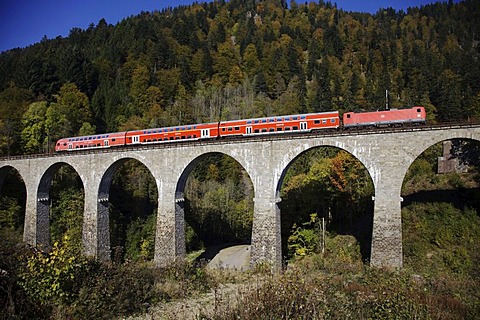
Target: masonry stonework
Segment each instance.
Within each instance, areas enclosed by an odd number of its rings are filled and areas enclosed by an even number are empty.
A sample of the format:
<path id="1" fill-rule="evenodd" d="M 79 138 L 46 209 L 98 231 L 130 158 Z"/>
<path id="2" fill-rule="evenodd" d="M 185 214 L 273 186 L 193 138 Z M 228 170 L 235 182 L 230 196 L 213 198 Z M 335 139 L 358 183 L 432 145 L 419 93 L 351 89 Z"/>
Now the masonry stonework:
<path id="1" fill-rule="evenodd" d="M 440 128 L 427 130 L 421 128 L 398 132 L 373 132 L 366 134 L 343 132 L 333 136 L 298 135 L 290 138 L 248 139 L 233 142 L 218 140 L 186 144 L 173 144 L 126 150 L 109 150 L 109 152 L 84 154 L 70 153 L 37 158 L 0 160 L 0 192 L 8 170 L 16 170 L 24 181 L 27 192 L 24 232 L 24 241 L 33 245 L 50 246 L 49 223 L 49 208 L 50 186 L 53 175 L 63 165 L 71 166 L 79 175 L 85 190 L 83 226 L 84 253 L 107 262 L 110 258 L 110 240 L 108 210 L 111 183 L 113 175 L 124 162 L 130 159 L 137 160 L 147 167 L 156 181 L 159 196 L 158 203 L 155 251 L 154 259 L 157 265 L 163 266 L 185 256 L 184 211 L 184 191 L 187 177 L 200 159 L 211 153 L 221 153 L 231 156 L 245 169 L 252 182 L 254 190 L 254 210 L 252 232 L 251 264 L 268 263 L 275 268 L 281 268 L 281 254 L 279 192 L 287 169 L 300 154 L 316 147 L 329 146 L 343 149 L 355 156 L 368 170 L 375 188 L 371 262 L 372 266 L 402 267 L 403 261 L 402 246 L 401 189 L 404 177 L 411 163 L 427 148 L 441 141 L 458 138 L 480 141 L 480 126 Z"/>

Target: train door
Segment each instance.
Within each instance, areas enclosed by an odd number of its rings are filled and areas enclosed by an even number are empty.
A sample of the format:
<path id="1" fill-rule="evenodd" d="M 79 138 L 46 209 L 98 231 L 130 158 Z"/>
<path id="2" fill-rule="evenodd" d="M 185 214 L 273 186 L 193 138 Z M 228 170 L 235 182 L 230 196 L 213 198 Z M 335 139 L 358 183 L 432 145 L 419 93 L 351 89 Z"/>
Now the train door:
<path id="1" fill-rule="evenodd" d="M 210 129 L 202 129 L 201 132 L 201 138 L 209 138 L 210 136 Z"/>
<path id="2" fill-rule="evenodd" d="M 307 122 L 300 122 L 300 130 L 306 130 L 308 129 L 307 124 Z"/>
<path id="3" fill-rule="evenodd" d="M 252 134 L 252 127 L 250 126 L 251 127 L 246 127 L 246 134 Z"/>
<path id="4" fill-rule="evenodd" d="M 104 140 L 104 147 L 108 147 L 109 145 L 109 140 Z"/>
<path id="5" fill-rule="evenodd" d="M 133 136 L 132 139 L 132 143 L 135 144 L 140 142 L 140 136 Z"/>
<path id="6" fill-rule="evenodd" d="M 70 143 L 68 145 L 68 150 L 72 150 L 73 149 L 73 145 L 74 144 Z"/>

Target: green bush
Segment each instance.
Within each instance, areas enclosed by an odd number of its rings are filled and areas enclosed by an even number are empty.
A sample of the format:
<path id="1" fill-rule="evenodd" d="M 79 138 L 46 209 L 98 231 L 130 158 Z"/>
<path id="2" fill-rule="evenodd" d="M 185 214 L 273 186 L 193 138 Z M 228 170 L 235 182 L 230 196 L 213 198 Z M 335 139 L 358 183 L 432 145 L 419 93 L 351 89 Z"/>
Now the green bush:
<path id="1" fill-rule="evenodd" d="M 48 306 L 42 306 L 28 295 L 20 284 L 20 275 L 26 265 L 26 261 L 25 257 L 30 256 L 31 252 L 27 246 L 20 244 L 21 238 L 16 232 L 9 229 L 0 229 L 0 319 L 46 319 L 50 318 L 52 309 Z"/>
<path id="2" fill-rule="evenodd" d="M 70 303 L 75 299 L 75 295 L 78 290 L 78 283 L 86 264 L 86 259 L 72 251 L 69 251 L 69 238 L 65 235 L 63 243 L 54 242 L 52 249 L 48 252 L 44 252 L 39 250 L 35 250 L 32 256 L 28 258 L 25 270 L 21 275 L 21 284 L 26 293 L 33 299 L 44 305 L 58 304 L 58 305 Z"/>

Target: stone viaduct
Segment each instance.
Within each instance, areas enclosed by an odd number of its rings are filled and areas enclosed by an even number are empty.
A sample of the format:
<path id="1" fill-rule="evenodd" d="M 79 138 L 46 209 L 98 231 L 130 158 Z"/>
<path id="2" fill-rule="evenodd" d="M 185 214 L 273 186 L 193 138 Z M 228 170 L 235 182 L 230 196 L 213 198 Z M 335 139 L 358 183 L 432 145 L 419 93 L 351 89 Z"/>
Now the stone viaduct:
<path id="1" fill-rule="evenodd" d="M 357 158 L 368 170 L 375 187 L 373 228 L 371 252 L 371 266 L 402 267 L 401 187 L 408 168 L 417 157 L 429 147 L 441 141 L 458 138 L 480 141 L 480 125 L 429 128 L 421 127 L 398 130 L 380 130 L 365 132 L 342 132 L 321 135 L 301 134 L 294 136 L 265 136 L 253 139 L 200 141 L 192 143 L 167 144 L 127 149 L 110 149 L 106 152 L 92 152 L 70 153 L 41 157 L 0 159 L 0 187 L 11 168 L 17 170 L 25 183 L 27 194 L 24 230 L 24 241 L 33 245 L 49 245 L 49 190 L 53 175 L 62 165 L 70 165 L 82 179 L 85 195 L 83 226 L 83 241 L 85 253 L 103 260 L 110 260 L 110 245 L 108 209 L 110 188 L 113 175 L 124 162 L 130 159 L 136 159 L 148 168 L 155 179 L 158 191 L 158 206 L 154 263 L 162 267 L 185 255 L 185 245 L 183 199 L 187 177 L 201 157 L 213 153 L 223 153 L 238 161 L 250 176 L 254 189 L 254 209 L 252 235 L 251 264 L 266 262 L 277 268 L 281 266 L 280 212 L 277 204 L 281 201 L 279 193 L 285 173 L 294 160 L 304 152 L 316 147 L 331 146 L 345 150 Z"/>

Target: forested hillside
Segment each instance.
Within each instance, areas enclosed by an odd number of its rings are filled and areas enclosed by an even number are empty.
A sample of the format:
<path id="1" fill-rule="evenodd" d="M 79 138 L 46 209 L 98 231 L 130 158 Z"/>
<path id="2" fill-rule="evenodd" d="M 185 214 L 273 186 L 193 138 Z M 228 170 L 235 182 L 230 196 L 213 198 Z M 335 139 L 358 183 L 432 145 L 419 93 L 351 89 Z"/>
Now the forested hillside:
<path id="1" fill-rule="evenodd" d="M 85 30 L 74 28 L 66 38 L 47 39 L 26 48 L 10 50 L 0 54 L 0 155 L 51 151 L 54 140 L 66 136 L 228 119 L 330 110 L 380 109 L 385 106 L 385 89 L 389 92 L 390 106 L 397 107 L 421 104 L 427 108 L 430 120 L 463 120 L 480 116 L 480 65 L 479 61 L 480 19 L 480 1 L 443 2 L 398 12 L 390 8 L 380 10 L 375 14 L 345 12 L 326 2 L 300 4 L 293 1 L 287 6 L 283 0 L 249 1 L 232 0 L 201 3 L 149 12 L 127 18 L 113 26 L 102 20 Z"/>

